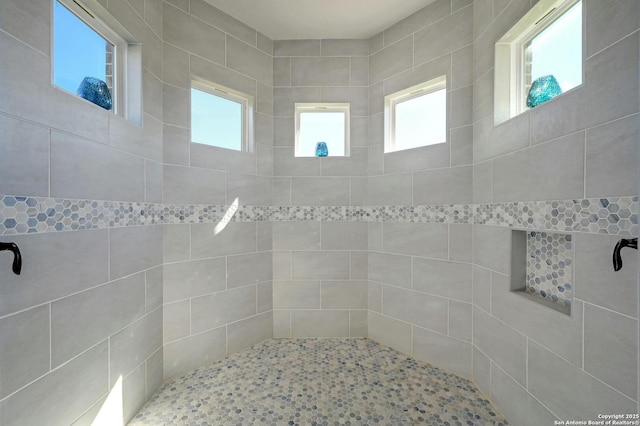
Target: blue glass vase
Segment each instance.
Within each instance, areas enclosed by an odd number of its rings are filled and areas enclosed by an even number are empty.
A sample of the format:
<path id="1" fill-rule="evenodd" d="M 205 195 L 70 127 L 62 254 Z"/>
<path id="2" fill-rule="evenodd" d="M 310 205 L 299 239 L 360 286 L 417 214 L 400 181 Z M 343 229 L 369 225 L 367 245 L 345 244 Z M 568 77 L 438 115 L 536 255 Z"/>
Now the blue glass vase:
<path id="1" fill-rule="evenodd" d="M 97 78 L 91 77 L 85 77 L 80 84 L 77 90 L 77 95 L 107 110 L 111 110 L 112 106 L 112 99 L 110 91 L 105 82 Z"/>
<path id="2" fill-rule="evenodd" d="M 532 108 L 546 102 L 562 93 L 562 90 L 556 79 L 553 75 L 545 75 L 534 80 L 528 94 L 526 103 L 527 107 Z"/>
<path id="3" fill-rule="evenodd" d="M 324 142 L 318 142 L 316 146 L 316 156 L 319 157 L 327 157 L 328 155 L 328 148 L 326 143 Z"/>

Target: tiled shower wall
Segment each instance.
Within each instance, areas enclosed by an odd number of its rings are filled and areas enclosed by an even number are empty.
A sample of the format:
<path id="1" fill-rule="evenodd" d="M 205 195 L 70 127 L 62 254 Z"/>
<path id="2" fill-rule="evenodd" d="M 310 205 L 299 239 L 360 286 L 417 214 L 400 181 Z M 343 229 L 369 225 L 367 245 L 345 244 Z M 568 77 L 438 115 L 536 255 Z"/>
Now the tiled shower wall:
<path id="1" fill-rule="evenodd" d="M 472 76 L 471 71 L 472 51 L 473 5 L 469 2 L 439 0 L 370 39 L 370 74 L 369 103 L 370 115 L 369 178 L 365 204 L 389 206 L 456 205 L 463 210 L 472 200 L 472 128 L 471 124 Z M 395 218 L 369 223 L 368 304 L 369 336 L 419 359 L 425 359 L 470 378 L 472 349 L 471 226 L 463 213 L 455 220 L 452 211 L 441 219 L 422 223 L 399 221 Z M 384 96 L 445 74 L 447 81 L 448 143 L 385 154 L 383 146 L 384 110 Z"/>
<path id="2" fill-rule="evenodd" d="M 94 418 L 112 390 L 124 394 L 124 417 L 128 418 L 153 394 L 163 379 L 162 334 L 162 226 L 151 225 L 13 236 L 2 241 L 15 241 L 23 253 L 23 271 L 18 277 L 3 268 L 0 283 L 0 424 L 88 424 Z M 0 9 L 0 193 L 6 194 L 155 203 L 162 201 L 162 14 L 160 2 L 136 2 L 136 8 L 123 1 L 110 1 L 106 10 L 145 46 L 142 58 L 144 101 L 143 125 L 134 124 L 51 85 L 51 0 L 1 1 Z"/>
<path id="3" fill-rule="evenodd" d="M 274 42 L 274 206 L 334 207 L 339 216 L 345 206 L 363 206 L 367 177 L 368 139 L 368 44 L 366 40 L 294 40 Z M 367 335 L 367 223 L 353 221 L 287 220 L 273 223 L 274 281 L 273 285 L 274 337 L 363 337 Z M 294 158 L 294 102 L 349 102 L 351 118 L 350 157 L 305 158 Z"/>
<path id="4" fill-rule="evenodd" d="M 573 302 L 570 316 L 531 302 L 509 291 L 510 228 L 487 225 L 473 226 L 473 378 L 514 424 L 553 424 L 554 419 L 595 419 L 602 411 L 638 413 L 638 255 L 632 250 L 622 252 L 627 262 L 621 271 L 614 273 L 611 258 L 618 236 L 578 232 L 572 235 L 574 250 Z M 474 3 L 473 116 L 474 155 L 473 192 L 474 203 L 494 203 L 560 199 L 605 198 L 638 194 L 638 32 L 640 15 L 638 2 L 583 0 L 586 33 L 583 38 L 585 63 L 583 85 L 549 102 L 497 126 L 493 122 L 494 44 L 536 1 L 514 0 L 510 2 L 478 1 Z M 615 216 L 606 215 L 603 225 L 616 227 Z M 589 220 L 601 221 L 598 210 L 593 210 Z"/>
<path id="5" fill-rule="evenodd" d="M 272 336 L 272 278 L 271 223 L 262 221 L 224 222 L 224 220 L 192 223 L 178 220 L 186 214 L 185 206 L 194 205 L 258 206 L 271 205 L 273 164 L 272 143 L 272 80 L 272 42 L 261 34 L 211 6 L 203 0 L 193 0 L 186 2 L 164 2 L 163 7 L 163 102 L 164 116 L 163 139 L 163 202 L 176 205 L 175 224 L 164 224 L 164 322 L 164 377 L 169 378 L 214 361 Z M 190 143 L 190 90 L 192 78 L 219 84 L 253 96 L 255 101 L 255 140 L 252 152 L 241 152 Z"/>
<path id="6" fill-rule="evenodd" d="M 0 193 L 44 197 L 35 203 L 61 205 L 62 231 L 10 236 L 24 250 L 24 271 L 20 277 L 2 275 L 0 307 L 0 423 L 72 422 L 89 423 L 121 373 L 124 379 L 125 417 L 130 416 L 165 376 L 175 375 L 271 336 L 367 336 L 466 376 L 472 376 L 516 425 L 552 424 L 554 418 L 595 418 L 592 410 L 605 407 L 617 412 L 637 412 L 637 261 L 626 251 L 623 271 L 612 273 L 610 251 L 619 237 L 637 231 L 628 217 L 614 225 L 599 220 L 600 211 L 614 216 L 603 204 L 620 196 L 637 211 L 638 5 L 633 0 L 585 1 L 587 66 L 585 86 L 495 128 L 492 122 L 493 44 L 535 1 L 439 0 L 367 41 L 341 40 L 271 41 L 201 0 L 99 1 L 143 43 L 145 116 L 141 128 L 50 87 L 50 1 L 21 2 L 13 0 L 0 3 L 0 52 L 3 58 L 0 71 Z M 575 283 L 571 317 L 508 293 L 510 227 L 573 233 Z M 256 146 L 248 155 L 189 144 L 188 94 L 191 75 L 256 95 Z M 449 143 L 405 152 L 383 154 L 383 95 L 443 74 L 448 75 Z M 352 157 L 293 159 L 293 105 L 295 101 L 352 102 Z M 66 218 L 64 210 L 76 205 L 91 219 Z M 221 233 L 216 231 L 234 211 L 223 213 L 237 199 L 240 207 Z M 92 200 L 122 200 L 105 210 Z M 16 211 L 17 222 L 30 224 Z M 40 410 L 28 409 L 37 399 Z"/>

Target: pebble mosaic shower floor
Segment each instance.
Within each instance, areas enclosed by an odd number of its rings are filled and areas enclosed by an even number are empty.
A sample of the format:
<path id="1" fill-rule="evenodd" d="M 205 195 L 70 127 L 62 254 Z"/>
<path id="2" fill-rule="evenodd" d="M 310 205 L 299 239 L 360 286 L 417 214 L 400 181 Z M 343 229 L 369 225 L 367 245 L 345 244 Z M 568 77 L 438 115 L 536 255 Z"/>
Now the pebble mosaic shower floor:
<path id="1" fill-rule="evenodd" d="M 368 339 L 271 339 L 210 365 L 165 382 L 152 398 L 131 421 L 129 425 L 241 425 L 257 424 L 278 425 L 373 425 L 508 425 L 506 420 L 477 388 L 472 382 L 423 362 L 418 361 Z"/>

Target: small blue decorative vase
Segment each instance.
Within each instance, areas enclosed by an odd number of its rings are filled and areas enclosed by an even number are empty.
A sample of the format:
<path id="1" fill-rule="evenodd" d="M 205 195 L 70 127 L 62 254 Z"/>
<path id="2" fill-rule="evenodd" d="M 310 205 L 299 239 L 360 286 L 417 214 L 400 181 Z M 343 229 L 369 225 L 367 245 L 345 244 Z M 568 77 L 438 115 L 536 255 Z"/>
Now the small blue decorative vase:
<path id="1" fill-rule="evenodd" d="M 77 90 L 77 94 L 81 97 L 107 110 L 111 110 L 112 106 L 112 98 L 109 90 L 105 82 L 97 78 L 91 77 L 85 77 L 80 84 Z"/>
<path id="2" fill-rule="evenodd" d="M 328 148 L 325 142 L 318 142 L 316 146 L 316 156 L 319 157 L 327 157 L 328 155 Z"/>
<path id="3" fill-rule="evenodd" d="M 553 75 L 545 75 L 534 80 L 528 94 L 526 104 L 530 109 L 548 101 L 553 98 L 562 93 L 562 90 L 556 79 Z"/>

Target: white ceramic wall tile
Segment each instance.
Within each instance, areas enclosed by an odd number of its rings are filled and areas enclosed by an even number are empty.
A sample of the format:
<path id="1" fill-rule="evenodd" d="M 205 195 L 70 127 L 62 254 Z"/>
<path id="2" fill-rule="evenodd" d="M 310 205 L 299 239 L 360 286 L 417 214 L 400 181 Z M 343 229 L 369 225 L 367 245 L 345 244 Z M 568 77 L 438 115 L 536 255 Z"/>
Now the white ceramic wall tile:
<path id="1" fill-rule="evenodd" d="M 196 143 L 190 143 L 190 165 L 195 168 L 200 168 L 222 170 L 230 172 L 249 174 L 256 174 L 256 158 L 255 153 L 238 151 L 234 150 Z M 220 182 L 224 181 L 221 177 Z M 198 188 L 202 190 L 205 188 Z"/>
<path id="2" fill-rule="evenodd" d="M 372 311 L 368 311 L 368 318 L 369 338 L 391 347 L 403 353 L 408 354 L 412 353 L 412 328 L 410 324 L 376 313 Z"/>
<path id="3" fill-rule="evenodd" d="M 163 262 L 162 247 L 163 230 L 161 226 L 141 226 L 137 227 L 132 227 L 114 228 L 109 230 L 109 250 L 110 278 L 114 279 L 157 266 Z"/>
<path id="4" fill-rule="evenodd" d="M 225 174 L 222 172 L 197 168 L 191 168 L 165 165 L 163 172 L 163 198 L 166 203 L 182 203 L 195 204 L 205 202 L 216 204 L 224 204 L 225 200 Z"/>
<path id="5" fill-rule="evenodd" d="M 139 411 L 146 401 L 146 376 L 145 365 L 142 364 L 128 375 L 122 382 L 123 414 L 123 419 L 130 419 Z"/>
<path id="6" fill-rule="evenodd" d="M 410 256 L 395 255 L 386 253 L 370 252 L 368 258 L 368 265 L 369 279 L 373 281 L 409 288 L 411 287 L 411 280 L 412 274 L 411 267 L 412 261 Z"/>
<path id="7" fill-rule="evenodd" d="M 226 327 L 220 327 L 213 330 L 191 336 L 191 337 L 167 344 L 163 345 L 164 371 L 163 375 L 166 380 L 195 369 L 201 366 L 210 364 L 226 356 Z"/>
<path id="8" fill-rule="evenodd" d="M 382 313 L 387 316 L 444 334 L 447 334 L 448 303 L 445 298 L 430 295 L 410 290 L 383 286 L 383 308 Z"/>
<path id="9" fill-rule="evenodd" d="M 619 239 L 613 236 L 601 235 L 575 234 L 575 280 L 576 284 L 575 297 L 591 303 L 638 319 L 638 307 L 636 303 L 638 292 L 638 264 L 636 255 L 628 249 L 624 249 L 620 252 L 623 259 L 623 268 L 619 271 L 614 271 L 611 256 L 613 250 Z"/>
<path id="10" fill-rule="evenodd" d="M 638 115 L 623 119 L 587 130 L 586 142 L 585 187 L 585 195 L 588 197 L 624 195 L 628 194 L 633 195 L 638 194 L 638 183 L 630 177 L 638 175 L 638 164 L 636 160 L 638 155 Z"/>
<path id="11" fill-rule="evenodd" d="M 499 202 L 521 200 L 543 200 L 581 198 L 584 193 L 584 133 L 581 132 L 541 145 L 496 159 L 493 163 L 493 202 Z M 554 183 L 549 185 L 540 185 L 545 181 Z"/>
<path id="12" fill-rule="evenodd" d="M 315 206 L 321 205 L 324 206 L 342 206 L 349 205 L 349 179 L 344 177 L 334 177 L 312 178 L 296 177 L 292 179 L 292 205 Z"/>
<path id="13" fill-rule="evenodd" d="M 54 369 L 138 319 L 144 315 L 145 285 L 145 277 L 143 272 L 138 274 L 109 283 L 81 293 L 51 303 L 51 362 Z"/>
<path id="14" fill-rule="evenodd" d="M 259 283 L 257 286 L 257 313 L 259 314 L 272 311 L 273 309 L 273 284 L 272 280 L 267 282 Z"/>
<path id="15" fill-rule="evenodd" d="M 313 39 L 315 40 L 276 40 L 274 43 L 274 57 L 289 56 L 319 56 L 321 52 L 321 40 Z"/>
<path id="16" fill-rule="evenodd" d="M 530 340 L 528 344 L 528 391 L 550 410 L 561 418 L 580 420 L 597 419 L 604 406 L 613 413 L 633 413 L 636 409 L 637 403 L 561 358 L 557 356 Z M 579 394 L 579 399 L 575 396 Z"/>
<path id="17" fill-rule="evenodd" d="M 193 259 L 224 256 L 229 255 L 253 252 L 256 250 L 256 223 L 246 222 L 247 223 L 233 222 L 227 222 L 224 226 L 217 224 L 195 224 L 191 225 L 191 255 Z"/>
<path id="18" fill-rule="evenodd" d="M 321 52 L 322 56 L 363 56 L 365 57 L 369 55 L 369 48 L 367 40 L 357 39 L 323 39 L 321 42 Z"/>
<path id="19" fill-rule="evenodd" d="M 282 222 L 277 222 L 273 223 L 273 250 L 319 250 L 321 247 L 321 223 L 313 221 L 286 221 Z"/>
<path id="20" fill-rule="evenodd" d="M 257 295 L 255 286 L 246 286 L 240 288 L 217 293 L 213 295 L 207 295 L 191 299 L 191 333 L 194 334 L 203 332 L 255 315 L 257 308 Z"/>
<path id="21" fill-rule="evenodd" d="M 483 354 L 475 345 L 473 348 L 473 375 L 472 379 L 477 386 L 487 395 L 491 394 L 491 360 Z"/>
<path id="22" fill-rule="evenodd" d="M 366 222 L 353 222 L 334 221 L 330 222 L 323 222 L 321 225 L 321 246 L 323 250 L 366 250 L 368 246 L 368 227 Z"/>
<path id="23" fill-rule="evenodd" d="M 349 252 L 341 251 L 294 251 L 292 254 L 292 279 L 346 279 L 350 278 L 350 265 Z"/>
<path id="24" fill-rule="evenodd" d="M 190 336 L 190 323 L 191 325 L 190 310 L 191 304 L 190 300 L 184 300 L 182 301 L 165 303 L 163 307 L 162 338 L 162 342 L 165 344 L 178 340 L 183 339 Z"/>
<path id="25" fill-rule="evenodd" d="M 446 53 L 457 50 L 472 43 L 473 34 L 473 25 L 469 25 L 473 20 L 473 7 L 466 7 L 459 10 L 445 18 L 415 33 L 414 62 L 418 64 L 431 60 Z"/>
<path id="26" fill-rule="evenodd" d="M 448 229 L 446 225 L 434 223 L 426 224 L 405 223 L 399 222 L 387 222 L 383 224 L 383 250 L 386 252 L 442 259 L 448 259 Z"/>
<path id="27" fill-rule="evenodd" d="M 253 345 L 270 338 L 273 336 L 273 319 L 271 311 L 253 317 L 230 324 L 227 328 L 227 354 L 236 353 Z"/>
<path id="28" fill-rule="evenodd" d="M 491 367 L 491 398 L 502 411 L 509 418 L 510 422 L 518 422 L 518 424 L 526 424 L 534 418 L 537 423 L 546 424 L 553 424 L 557 419 L 550 411 L 537 400 L 530 395 L 525 389 L 501 369 L 496 367 Z"/>
<path id="29" fill-rule="evenodd" d="M 22 424 L 70 424 L 110 390 L 108 378 L 108 346 L 107 341 L 103 341 L 63 366 L 54 370 L 39 380 L 22 389 L 0 403 L 0 422 L 7 425 Z M 38 401 L 38 409 L 33 409 L 34 401 Z"/>
<path id="30" fill-rule="evenodd" d="M 207 22 L 219 29 L 245 42 L 254 46 L 256 45 L 256 31 L 245 24 L 237 20 L 231 16 L 212 6 L 203 0 L 193 0 L 190 4 L 190 13 Z"/>
<path id="31" fill-rule="evenodd" d="M 53 131 L 51 135 L 51 195 L 57 197 L 82 198 L 90 198 L 108 200 L 137 201 L 144 199 L 144 162 L 142 158 L 119 151 L 100 144 L 64 133 Z M 77 178 L 82 175 L 82 179 Z"/>
<path id="32" fill-rule="evenodd" d="M 255 284 L 268 281 L 272 279 L 272 271 L 273 259 L 270 251 L 245 254 L 227 257 L 227 288 L 232 288 L 250 284 Z"/>
<path id="33" fill-rule="evenodd" d="M 225 86 L 250 96 L 256 97 L 257 84 L 255 79 L 229 68 L 211 61 L 202 58 L 192 53 L 189 57 L 190 76 L 203 80 L 212 84 L 216 84 Z M 191 86 L 191 81 L 189 81 L 187 88 Z"/>
<path id="34" fill-rule="evenodd" d="M 407 52 L 412 52 L 413 48 L 413 37 L 405 37 L 405 38 L 374 53 L 370 57 L 370 66 L 369 73 L 370 83 L 375 83 L 383 79 L 391 76 L 407 69 L 413 65 L 413 56 Z"/>
<path id="35" fill-rule="evenodd" d="M 291 338 L 291 310 L 274 310 L 273 313 L 273 338 Z"/>
<path id="36" fill-rule="evenodd" d="M 433 363 L 466 378 L 470 378 L 472 369 L 472 344 L 418 327 L 413 327 L 413 356 L 418 359 Z"/>
<path id="37" fill-rule="evenodd" d="M 533 339 L 578 366 L 582 365 L 583 340 L 582 336 L 583 324 L 583 303 L 575 300 L 571 307 L 571 316 L 549 308 L 519 294 L 509 290 L 510 285 L 508 276 L 492 272 L 492 278 L 491 298 L 492 315 L 522 333 Z"/>
<path id="38" fill-rule="evenodd" d="M 350 337 L 364 338 L 368 337 L 368 323 L 367 319 L 368 311 L 366 310 L 349 310 L 349 326 L 350 328 L 349 332 Z"/>
<path id="39" fill-rule="evenodd" d="M 349 337 L 349 311 L 345 310 L 294 310 L 292 313 L 292 337 Z"/>
<path id="40" fill-rule="evenodd" d="M 384 30 L 384 42 L 386 46 L 406 36 L 447 16 L 451 13 L 451 4 L 450 0 L 438 0 L 430 4 L 389 27 Z"/>
<path id="41" fill-rule="evenodd" d="M 108 231 L 103 230 L 12 236 L 12 241 L 20 248 L 25 264 L 20 276 L 9 274 L 3 274 L 3 295 L 0 299 L 0 316 L 5 316 L 53 300 L 65 297 L 108 281 Z M 39 259 L 35 263 L 28 259 Z"/>
<path id="42" fill-rule="evenodd" d="M 0 374 L 2 378 L 0 385 L 0 400 L 5 397 L 43 375 L 49 372 L 50 362 L 50 334 L 49 305 L 44 305 L 4 318 L 0 320 Z"/>
<path id="43" fill-rule="evenodd" d="M 472 166 L 461 166 L 450 168 L 425 171 L 414 173 L 413 188 L 413 202 L 418 205 L 441 204 L 468 204 L 472 202 Z"/>
<path id="44" fill-rule="evenodd" d="M 254 78 L 258 81 L 269 85 L 273 84 L 273 68 L 271 56 L 253 47 L 238 40 L 233 37 L 227 36 L 226 41 L 226 66 L 236 71 Z"/>
<path id="45" fill-rule="evenodd" d="M 322 309 L 367 309 L 368 286 L 366 281 L 354 280 L 349 281 L 322 281 L 320 294 L 321 298 L 321 305 Z"/>
<path id="46" fill-rule="evenodd" d="M 633 400 L 637 395 L 638 383 L 630 378 L 638 376 L 638 320 L 627 317 L 589 304 L 585 304 L 584 323 L 584 370 L 620 391 Z"/>
<path id="47" fill-rule="evenodd" d="M 419 291 L 463 301 L 470 302 L 472 294 L 471 287 L 472 271 L 471 264 L 430 259 L 413 258 L 413 289 Z"/>
<path id="48" fill-rule="evenodd" d="M 349 77 L 350 63 L 349 58 L 343 57 L 293 57 L 291 60 L 291 86 L 349 86 Z"/>
<path id="49" fill-rule="evenodd" d="M 273 282 L 273 301 L 274 309 L 319 309 L 321 305 L 321 282 L 317 280 L 303 281 L 279 281 L 277 280 Z"/>
<path id="50" fill-rule="evenodd" d="M 135 369 L 144 360 L 151 362 L 157 362 L 158 352 L 162 353 L 162 349 L 163 339 L 162 335 L 163 323 L 163 313 L 161 307 L 148 314 L 117 333 L 109 338 L 110 351 L 110 382 L 114 383 L 120 375 L 125 376 Z M 159 378 L 149 374 L 149 379 L 152 379 L 158 385 L 157 381 L 162 379 L 162 368 L 160 364 Z"/>
<path id="51" fill-rule="evenodd" d="M 225 34 L 221 31 L 190 15 L 170 6 L 166 5 L 163 9 L 163 37 L 166 42 L 181 48 L 195 53 L 204 58 L 211 60 L 220 64 L 224 64 L 225 60 Z"/>
<path id="52" fill-rule="evenodd" d="M 2 114 L 0 114 L 0 138 L 3 142 L 0 146 L 0 193 L 7 194 L 30 194 L 36 196 L 49 196 L 49 133 L 46 128 Z"/>
<path id="53" fill-rule="evenodd" d="M 527 366 L 526 362 L 527 338 L 522 334 L 500 321 L 481 310 L 474 308 L 473 313 L 473 343 L 493 360 L 521 385 L 526 385 L 526 370 Z"/>

